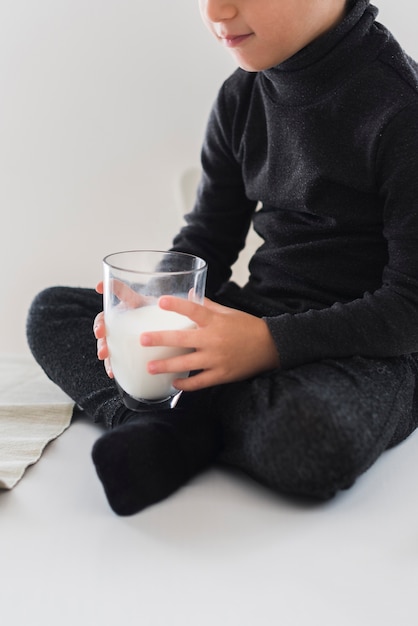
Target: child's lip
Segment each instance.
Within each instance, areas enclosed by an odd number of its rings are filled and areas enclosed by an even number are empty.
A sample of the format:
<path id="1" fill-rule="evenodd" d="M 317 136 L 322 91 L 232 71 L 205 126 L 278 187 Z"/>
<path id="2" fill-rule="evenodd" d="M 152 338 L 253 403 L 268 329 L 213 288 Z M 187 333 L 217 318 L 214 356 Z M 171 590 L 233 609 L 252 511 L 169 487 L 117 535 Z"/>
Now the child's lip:
<path id="1" fill-rule="evenodd" d="M 253 33 L 249 33 L 245 34 L 236 35 L 230 34 L 224 34 L 218 35 L 223 44 L 227 47 L 236 47 L 238 46 L 252 36 Z"/>

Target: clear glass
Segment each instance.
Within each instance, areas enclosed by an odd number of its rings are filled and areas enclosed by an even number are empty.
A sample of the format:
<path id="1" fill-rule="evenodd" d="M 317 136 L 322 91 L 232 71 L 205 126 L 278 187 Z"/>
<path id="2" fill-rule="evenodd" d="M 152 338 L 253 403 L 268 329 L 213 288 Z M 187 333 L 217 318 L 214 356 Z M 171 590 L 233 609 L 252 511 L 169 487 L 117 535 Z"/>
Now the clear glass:
<path id="1" fill-rule="evenodd" d="M 104 279 L 104 310 L 107 340 L 111 365 L 116 384 L 126 406 L 135 411 L 153 408 L 173 408 L 181 393 L 172 386 L 173 379 L 188 376 L 189 372 L 170 374 L 156 374 L 152 375 L 147 372 L 148 361 L 184 354 L 187 350 L 169 347 L 144 347 L 140 345 L 139 338 L 140 334 L 146 331 L 190 328 L 194 326 L 193 322 L 186 316 L 160 309 L 157 300 L 163 295 L 172 295 L 202 303 L 204 296 L 207 268 L 206 262 L 198 257 L 178 252 L 146 250 L 138 250 L 113 253 L 103 259 Z"/>

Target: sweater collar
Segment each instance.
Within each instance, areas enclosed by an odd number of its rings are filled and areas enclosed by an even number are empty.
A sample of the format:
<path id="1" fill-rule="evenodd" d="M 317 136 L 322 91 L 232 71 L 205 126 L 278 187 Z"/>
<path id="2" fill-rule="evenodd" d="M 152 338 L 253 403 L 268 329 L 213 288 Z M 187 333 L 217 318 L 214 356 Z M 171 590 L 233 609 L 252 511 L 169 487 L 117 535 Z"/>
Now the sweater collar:
<path id="1" fill-rule="evenodd" d="M 358 0 L 351 4 L 343 21 L 334 29 L 326 33 L 281 64 L 260 73 L 263 84 L 272 99 L 281 105 L 306 105 L 336 88 L 351 76 L 359 72 L 362 66 L 377 56 L 382 44 L 380 39 L 368 37 L 378 12 L 375 6 L 369 4 L 369 0 Z"/>

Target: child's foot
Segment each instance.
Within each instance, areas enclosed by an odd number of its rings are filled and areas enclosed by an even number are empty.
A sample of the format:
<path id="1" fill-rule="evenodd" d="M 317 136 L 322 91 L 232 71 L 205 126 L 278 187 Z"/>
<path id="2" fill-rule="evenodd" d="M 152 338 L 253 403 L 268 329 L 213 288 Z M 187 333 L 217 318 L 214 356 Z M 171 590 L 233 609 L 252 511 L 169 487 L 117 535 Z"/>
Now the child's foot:
<path id="1" fill-rule="evenodd" d="M 190 477 L 185 458 L 180 448 L 170 424 L 162 422 L 146 420 L 147 421 L 134 421 L 120 426 L 104 434 L 94 445 L 92 455 L 97 473 L 102 483 L 111 508 L 119 515 L 125 516 L 135 514 L 148 506 L 165 499 L 185 483 Z"/>
<path id="2" fill-rule="evenodd" d="M 182 486 L 191 478 L 210 464 L 216 458 L 221 446 L 221 435 L 219 425 L 210 418 L 209 404 L 193 404 L 192 400 L 186 398 L 183 408 L 141 413 L 123 411 L 117 416 L 114 429 L 107 432 L 95 443 L 92 452 L 93 461 L 111 507 L 118 515 L 131 515 L 166 498 Z"/>

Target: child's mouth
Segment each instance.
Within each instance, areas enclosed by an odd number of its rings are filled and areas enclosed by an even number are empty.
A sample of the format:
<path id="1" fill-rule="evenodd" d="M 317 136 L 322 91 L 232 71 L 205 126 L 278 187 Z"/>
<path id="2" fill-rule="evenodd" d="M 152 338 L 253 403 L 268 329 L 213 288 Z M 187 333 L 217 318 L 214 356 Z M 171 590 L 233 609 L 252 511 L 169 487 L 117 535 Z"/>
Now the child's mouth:
<path id="1" fill-rule="evenodd" d="M 242 35 L 232 36 L 221 37 L 221 41 L 226 47 L 231 48 L 238 47 L 252 36 L 252 33 Z"/>

